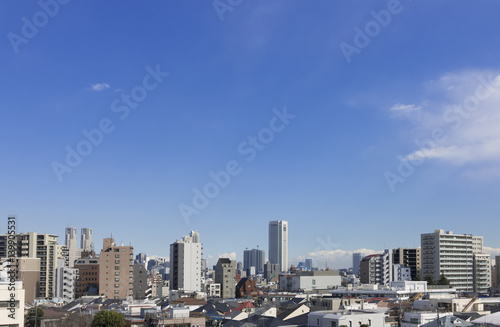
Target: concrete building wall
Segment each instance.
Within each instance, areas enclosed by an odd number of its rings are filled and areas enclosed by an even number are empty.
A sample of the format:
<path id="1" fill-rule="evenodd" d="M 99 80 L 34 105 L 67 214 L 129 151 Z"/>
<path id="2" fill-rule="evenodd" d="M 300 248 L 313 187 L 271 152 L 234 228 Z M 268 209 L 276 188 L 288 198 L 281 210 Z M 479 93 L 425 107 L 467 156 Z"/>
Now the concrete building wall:
<path id="1" fill-rule="evenodd" d="M 112 238 L 107 238 L 103 240 L 103 248 L 101 251 L 99 259 L 99 293 L 107 299 L 122 299 L 133 295 L 133 246 L 117 246 Z"/>
<path id="2" fill-rule="evenodd" d="M 9 285 L 9 282 L 0 282 L 0 326 L 19 327 L 24 327 L 25 303 L 24 290 L 22 287 L 22 282 L 18 281 L 13 285 Z M 11 307 L 11 304 L 10 304 L 11 298 L 15 306 Z M 10 310 L 11 308 L 14 310 Z"/>
<path id="3" fill-rule="evenodd" d="M 286 275 L 281 275 L 279 279 L 279 287 L 281 290 L 294 291 L 309 291 L 331 289 L 341 285 L 341 276 L 337 275 L 325 276 L 308 276 Z"/>
<path id="4" fill-rule="evenodd" d="M 148 289 L 148 273 L 144 265 L 140 263 L 135 263 L 133 269 L 133 299 L 142 299 L 146 298 L 146 292 Z"/>
<path id="5" fill-rule="evenodd" d="M 475 236 L 468 234 L 454 234 L 451 231 L 437 230 L 434 233 L 422 234 L 421 239 L 422 263 L 422 279 L 429 275 L 437 281 L 442 273 L 450 281 L 451 285 L 459 291 L 474 292 L 475 279 L 483 279 L 483 270 L 480 269 L 474 272 L 474 256 L 483 254 L 483 238 L 480 236 Z"/>
<path id="6" fill-rule="evenodd" d="M 16 258 L 17 262 L 16 266 L 18 267 L 19 271 L 19 279 L 23 284 L 23 288 L 25 291 L 25 301 L 30 304 L 38 296 L 38 292 L 40 283 L 40 258 Z"/>
<path id="7" fill-rule="evenodd" d="M 220 258 L 217 263 L 215 271 L 215 282 L 221 284 L 221 298 L 236 298 L 236 261 L 232 261 L 227 258 Z"/>
<path id="8" fill-rule="evenodd" d="M 201 243 L 184 242 L 182 240 L 170 245 L 170 287 L 172 290 L 201 291 Z"/>

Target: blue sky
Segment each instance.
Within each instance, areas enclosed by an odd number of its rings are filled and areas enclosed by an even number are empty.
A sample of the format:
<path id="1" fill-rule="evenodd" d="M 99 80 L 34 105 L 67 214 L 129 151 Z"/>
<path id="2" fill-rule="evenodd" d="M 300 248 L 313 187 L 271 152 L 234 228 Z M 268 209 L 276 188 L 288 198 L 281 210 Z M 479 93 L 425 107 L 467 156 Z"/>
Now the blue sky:
<path id="1" fill-rule="evenodd" d="M 65 226 L 93 228 L 96 250 L 102 247 L 102 238 L 113 234 L 117 242 L 131 243 L 137 252 L 168 257 L 170 244 L 192 230 L 199 230 L 207 259 L 213 264 L 219 255 L 235 253 L 240 260 L 244 249 L 259 246 L 267 251 L 268 220 L 289 220 L 290 262 L 313 256 L 319 264 L 337 268 L 349 265 L 351 252 L 362 248 L 365 253 L 400 246 L 419 246 L 420 234 L 441 229 L 484 236 L 488 252 L 498 253 L 500 156 L 499 105 L 500 42 L 495 33 L 500 27 L 500 4 L 493 1 L 440 3 L 412 1 L 223 1 L 208 1 L 97 2 L 3 2 L 0 14 L 0 68 L 2 83 L 0 102 L 0 148 L 3 153 L 0 196 L 1 216 L 14 214 L 18 217 L 17 232 L 33 231 L 63 235 Z M 228 171 L 227 163 L 233 164 L 231 177 L 214 191 L 210 172 Z M 215 193 L 197 208 L 193 203 L 194 189 L 203 191 L 206 186 Z M 79 151 L 86 155 L 68 165 L 68 148 Z M 100 128 L 92 145 L 83 132 Z M 188 225 L 178 206 L 191 207 Z M 247 137 L 257 137 L 255 146 Z M 293 118 L 282 120 L 284 112 Z"/>

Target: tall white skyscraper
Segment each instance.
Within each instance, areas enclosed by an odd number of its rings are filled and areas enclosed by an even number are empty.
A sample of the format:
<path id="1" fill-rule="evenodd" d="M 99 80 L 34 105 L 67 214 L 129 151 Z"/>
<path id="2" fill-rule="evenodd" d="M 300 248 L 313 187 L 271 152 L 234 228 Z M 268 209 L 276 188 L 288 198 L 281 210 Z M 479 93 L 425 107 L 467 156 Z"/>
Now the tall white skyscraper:
<path id="1" fill-rule="evenodd" d="M 82 228 L 81 231 L 81 242 L 80 246 L 83 252 L 84 251 L 91 251 L 92 249 L 92 229 L 90 228 Z"/>
<path id="2" fill-rule="evenodd" d="M 190 236 L 186 236 L 170 245 L 170 289 L 174 290 L 201 291 L 201 260 L 202 244 L 198 242 L 194 242 L 194 240 L 199 240 L 199 234 L 195 233 Z"/>
<path id="3" fill-rule="evenodd" d="M 74 267 L 74 261 L 79 258 L 79 253 L 77 245 L 77 232 L 76 228 L 71 227 L 67 227 L 65 230 L 65 244 L 68 249 L 69 265 L 69 267 Z"/>
<path id="4" fill-rule="evenodd" d="M 288 270 L 288 222 L 283 220 L 281 221 L 273 221 L 269 222 L 269 262 L 272 264 L 280 264 L 280 270 L 283 272 Z"/>

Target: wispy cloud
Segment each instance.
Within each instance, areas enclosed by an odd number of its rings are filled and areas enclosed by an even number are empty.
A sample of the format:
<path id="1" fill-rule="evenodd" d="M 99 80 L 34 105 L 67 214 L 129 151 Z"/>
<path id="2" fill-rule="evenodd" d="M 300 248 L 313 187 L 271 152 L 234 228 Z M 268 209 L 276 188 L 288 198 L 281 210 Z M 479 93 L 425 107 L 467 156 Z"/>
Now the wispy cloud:
<path id="1" fill-rule="evenodd" d="M 409 112 L 419 110 L 423 107 L 422 106 L 418 106 L 414 104 L 401 104 L 400 103 L 393 105 L 390 109 L 390 111 Z"/>
<path id="2" fill-rule="evenodd" d="M 485 254 L 490 254 L 492 257 L 496 256 L 500 256 L 500 248 L 490 248 L 492 247 L 483 246 L 483 250 Z"/>
<path id="3" fill-rule="evenodd" d="M 464 71 L 459 73 L 447 74 L 434 81 L 427 82 L 421 94 L 415 95 L 426 98 L 426 106 L 395 104 L 390 111 L 404 111 L 408 113 L 405 117 L 415 126 L 412 137 L 417 145 L 416 149 L 402 157 L 407 161 L 427 159 L 439 160 L 444 163 L 456 165 L 470 165 L 465 169 L 473 169 L 472 164 L 495 164 L 500 158 L 500 110 L 500 76 L 497 72 L 489 71 Z M 482 168 L 482 173 L 489 170 Z M 433 136 L 439 134 L 438 138 Z M 418 110 L 418 114 L 413 112 Z"/>
<path id="4" fill-rule="evenodd" d="M 110 88 L 110 85 L 106 83 L 96 83 L 91 85 L 90 89 L 94 91 L 102 91 L 107 89 Z"/>

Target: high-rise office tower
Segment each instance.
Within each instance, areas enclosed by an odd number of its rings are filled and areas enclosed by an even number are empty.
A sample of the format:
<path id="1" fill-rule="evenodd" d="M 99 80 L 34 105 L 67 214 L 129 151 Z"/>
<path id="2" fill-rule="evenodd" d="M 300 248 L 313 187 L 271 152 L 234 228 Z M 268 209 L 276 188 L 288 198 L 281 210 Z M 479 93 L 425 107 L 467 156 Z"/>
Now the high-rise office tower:
<path id="1" fill-rule="evenodd" d="M 272 264 L 279 264 L 281 272 L 287 271 L 288 267 L 288 222 L 283 220 L 281 221 L 273 221 L 269 222 L 269 262 Z"/>
<path id="2" fill-rule="evenodd" d="M 255 267 L 255 273 L 259 274 L 263 274 L 264 272 L 265 257 L 265 253 L 263 250 L 257 249 L 254 249 L 250 250 L 245 250 L 244 253 L 243 269 L 247 271 L 247 275 L 249 270 L 250 272 L 251 267 Z"/>
<path id="3" fill-rule="evenodd" d="M 188 291 L 201 291 L 201 260 L 202 244 L 197 242 L 193 242 L 193 240 L 199 240 L 199 235 L 196 231 L 190 234 L 190 236 L 186 236 L 170 245 L 170 289 L 175 290 L 182 289 Z"/>
<path id="4" fill-rule="evenodd" d="M 92 249 L 92 229 L 90 228 L 82 228 L 81 231 L 81 242 L 80 246 L 82 250 L 83 251 L 90 252 Z"/>
<path id="5" fill-rule="evenodd" d="M 354 253 L 353 254 L 353 274 L 357 276 L 359 276 L 360 264 L 362 257 L 361 253 L 356 253 L 358 252 Z"/>
<path id="6" fill-rule="evenodd" d="M 78 252 L 77 241 L 77 232 L 76 228 L 71 227 L 67 227 L 65 230 L 65 244 L 68 250 L 69 262 L 69 267 L 74 267 L 74 261 L 78 258 L 79 258 Z"/>
<path id="7" fill-rule="evenodd" d="M 483 237 L 469 234 L 454 234 L 451 231 L 437 230 L 433 233 L 421 234 L 421 278 L 424 279 L 428 275 L 432 277 L 437 282 L 442 274 L 447 278 L 452 286 L 461 292 L 470 292 L 485 293 L 491 285 L 491 267 L 489 263 L 488 256 L 483 253 Z"/>

